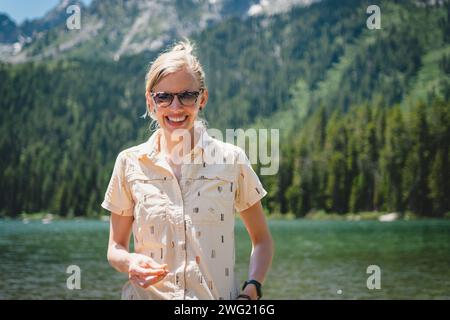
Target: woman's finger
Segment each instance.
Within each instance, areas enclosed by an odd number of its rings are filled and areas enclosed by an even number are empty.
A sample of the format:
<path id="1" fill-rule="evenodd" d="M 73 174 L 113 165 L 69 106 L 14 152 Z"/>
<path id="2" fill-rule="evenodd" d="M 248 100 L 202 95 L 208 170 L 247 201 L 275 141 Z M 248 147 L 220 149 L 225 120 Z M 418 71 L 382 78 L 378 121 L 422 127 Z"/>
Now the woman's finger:
<path id="1" fill-rule="evenodd" d="M 165 269 L 167 268 L 167 264 L 160 264 L 152 260 L 146 260 L 145 262 L 145 266 L 150 267 L 156 269 Z"/>
<path id="2" fill-rule="evenodd" d="M 169 271 L 163 271 L 161 272 L 156 274 L 152 274 L 150 275 L 147 273 L 130 273 L 130 275 L 135 276 L 135 277 L 144 281 L 145 281 L 150 278 L 148 277 L 153 277 L 166 276 L 168 272 Z"/>
<path id="3" fill-rule="evenodd" d="M 163 274 L 168 272 L 164 269 L 158 269 L 144 268 L 139 266 L 135 266 L 130 269 L 129 273 L 134 275 L 143 276 L 153 276 Z"/>
<path id="4" fill-rule="evenodd" d="M 153 285 L 162 280 L 166 275 L 164 274 L 157 276 L 149 276 L 145 278 L 142 278 L 135 275 L 130 276 L 130 281 L 141 287 L 145 289 L 151 285 Z"/>
<path id="5" fill-rule="evenodd" d="M 166 275 L 167 274 L 161 274 L 163 275 L 155 276 L 150 276 L 143 282 L 141 286 L 144 288 L 146 288 L 157 283 L 163 279 Z"/>

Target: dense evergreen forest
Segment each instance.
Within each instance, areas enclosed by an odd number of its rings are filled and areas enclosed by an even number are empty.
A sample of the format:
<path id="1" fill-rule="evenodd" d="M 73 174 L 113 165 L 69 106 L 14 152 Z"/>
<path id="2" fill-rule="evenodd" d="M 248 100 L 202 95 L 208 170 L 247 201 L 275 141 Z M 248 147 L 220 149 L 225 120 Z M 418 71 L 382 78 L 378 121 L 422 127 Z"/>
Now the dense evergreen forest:
<path id="1" fill-rule="evenodd" d="M 299 217 L 315 210 L 337 213 L 369 211 L 410 212 L 423 216 L 443 217 L 450 209 L 450 5 L 430 6 L 411 1 L 380 1 L 382 30 L 369 30 L 366 26 L 368 1 L 344 1 L 323 1 L 306 8 L 297 8 L 279 15 L 228 19 L 193 36 L 199 57 L 205 68 L 211 98 L 203 114 L 213 128 L 281 128 L 281 163 L 278 175 L 261 177 L 268 193 L 263 202 L 268 213 L 291 213 Z M 65 216 L 94 216 L 102 213 L 100 206 L 118 151 L 149 138 L 149 121 L 140 117 L 145 112 L 144 79 L 146 68 L 158 52 L 148 52 L 114 61 L 79 57 L 44 60 L 14 65 L 0 64 L 0 211 L 2 215 L 16 216 L 22 212 L 49 212 Z"/>

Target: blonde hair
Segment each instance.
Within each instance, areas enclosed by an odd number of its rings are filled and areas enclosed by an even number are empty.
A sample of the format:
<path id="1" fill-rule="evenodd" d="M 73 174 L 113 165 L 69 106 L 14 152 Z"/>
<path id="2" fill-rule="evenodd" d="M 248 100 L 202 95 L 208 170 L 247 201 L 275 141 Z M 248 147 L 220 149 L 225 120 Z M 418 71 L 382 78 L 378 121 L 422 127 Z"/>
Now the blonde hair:
<path id="1" fill-rule="evenodd" d="M 206 89 L 205 78 L 205 74 L 201 65 L 196 56 L 193 54 L 194 46 L 188 39 L 186 39 L 177 43 L 169 50 L 159 55 L 152 63 L 146 75 L 146 92 L 150 92 L 163 78 L 169 74 L 176 72 L 185 68 L 193 75 L 200 85 L 200 89 Z"/>

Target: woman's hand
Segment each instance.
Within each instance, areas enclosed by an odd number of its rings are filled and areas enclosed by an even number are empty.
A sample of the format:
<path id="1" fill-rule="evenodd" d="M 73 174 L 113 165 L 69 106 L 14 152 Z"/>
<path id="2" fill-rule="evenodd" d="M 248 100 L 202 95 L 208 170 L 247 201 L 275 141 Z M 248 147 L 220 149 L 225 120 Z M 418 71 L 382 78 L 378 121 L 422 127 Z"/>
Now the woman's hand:
<path id="1" fill-rule="evenodd" d="M 252 284 L 248 284 L 240 294 L 241 295 L 243 295 L 243 297 L 240 297 L 238 296 L 237 300 L 257 300 L 257 294 L 256 287 Z M 250 299 L 246 298 L 249 297 Z"/>
<path id="2" fill-rule="evenodd" d="M 129 279 L 134 283 L 145 289 L 151 285 L 153 285 L 160 281 L 166 276 L 168 272 L 167 267 L 167 263 L 162 265 L 157 263 L 149 257 L 142 254 L 132 253 L 129 256 L 129 270 L 128 268 Z"/>

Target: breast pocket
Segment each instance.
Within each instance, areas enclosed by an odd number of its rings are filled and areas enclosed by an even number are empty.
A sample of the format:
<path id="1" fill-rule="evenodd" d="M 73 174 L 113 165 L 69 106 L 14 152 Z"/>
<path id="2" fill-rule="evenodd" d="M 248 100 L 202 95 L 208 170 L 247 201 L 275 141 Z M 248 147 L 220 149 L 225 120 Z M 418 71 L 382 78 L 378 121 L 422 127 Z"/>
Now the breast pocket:
<path id="1" fill-rule="evenodd" d="M 170 177 L 160 176 L 148 176 L 144 174 L 134 173 L 127 176 L 127 181 L 129 184 L 136 205 L 135 210 L 135 216 L 136 222 L 140 225 L 158 225 L 165 222 L 167 219 L 167 209 L 170 204 L 170 200 L 165 191 L 163 191 L 167 188 L 166 184 L 170 181 Z"/>
<path id="2" fill-rule="evenodd" d="M 234 173 L 226 171 L 220 171 L 222 172 L 208 173 L 203 173 L 191 180 L 191 195 L 189 203 L 190 216 L 193 223 L 202 224 L 218 224 L 233 217 L 233 213 L 235 189 Z"/>

